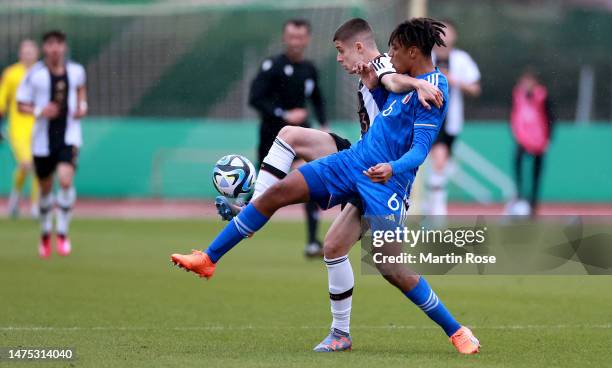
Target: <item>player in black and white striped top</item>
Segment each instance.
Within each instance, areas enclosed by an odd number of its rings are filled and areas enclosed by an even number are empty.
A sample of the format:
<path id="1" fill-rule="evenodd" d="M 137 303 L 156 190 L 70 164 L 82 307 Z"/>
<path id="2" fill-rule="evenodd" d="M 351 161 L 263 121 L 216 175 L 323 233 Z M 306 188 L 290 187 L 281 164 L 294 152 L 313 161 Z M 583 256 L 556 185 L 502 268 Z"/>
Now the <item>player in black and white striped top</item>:
<path id="1" fill-rule="evenodd" d="M 42 236 L 39 246 L 39 254 L 43 259 L 51 255 L 51 243 L 50 236 L 52 229 L 53 206 L 57 204 L 56 242 L 58 254 L 65 256 L 71 252 L 71 244 L 68 237 L 68 230 L 73 206 L 76 200 L 76 191 L 73 184 L 78 152 L 82 142 L 80 121 L 87 113 L 86 81 L 85 70 L 82 65 L 65 59 L 67 49 L 65 33 L 56 30 L 48 32 L 43 36 L 43 49 L 44 59 L 31 68 L 17 91 L 17 100 L 20 112 L 33 115 L 36 119 L 32 140 L 35 172 L 40 186 L 41 196 L 39 201 Z M 54 176 L 58 177 L 59 189 L 55 199 L 52 192 Z"/>

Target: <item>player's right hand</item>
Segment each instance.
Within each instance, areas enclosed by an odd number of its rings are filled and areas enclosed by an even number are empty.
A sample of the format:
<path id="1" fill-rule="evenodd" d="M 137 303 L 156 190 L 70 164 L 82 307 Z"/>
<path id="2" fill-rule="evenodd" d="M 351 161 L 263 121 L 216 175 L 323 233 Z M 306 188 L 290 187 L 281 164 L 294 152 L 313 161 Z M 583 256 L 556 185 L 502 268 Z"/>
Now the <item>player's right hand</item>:
<path id="1" fill-rule="evenodd" d="M 285 122 L 291 125 L 299 125 L 303 124 L 306 120 L 308 113 L 306 109 L 304 108 L 295 108 L 286 111 L 283 116 L 283 118 Z"/>
<path id="2" fill-rule="evenodd" d="M 388 163 L 380 163 L 371 167 L 367 170 L 363 170 L 363 174 L 369 177 L 372 182 L 377 183 L 385 183 L 391 178 L 393 174 L 393 170 L 392 166 Z"/>
<path id="3" fill-rule="evenodd" d="M 59 114 L 60 110 L 58 105 L 54 102 L 49 102 L 43 109 L 41 112 L 41 116 L 47 119 L 52 119 L 56 118 Z"/>
<path id="4" fill-rule="evenodd" d="M 432 102 L 437 108 L 441 108 L 444 102 L 442 93 L 437 87 L 425 80 L 418 80 L 416 89 L 419 101 L 426 109 L 432 109 L 428 102 Z"/>

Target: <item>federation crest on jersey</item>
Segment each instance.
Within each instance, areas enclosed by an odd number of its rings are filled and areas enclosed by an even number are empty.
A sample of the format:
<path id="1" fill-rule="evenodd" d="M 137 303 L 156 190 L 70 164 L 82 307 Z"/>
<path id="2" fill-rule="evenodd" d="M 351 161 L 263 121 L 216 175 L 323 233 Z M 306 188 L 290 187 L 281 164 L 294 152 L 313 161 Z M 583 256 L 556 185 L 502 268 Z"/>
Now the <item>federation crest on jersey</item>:
<path id="1" fill-rule="evenodd" d="M 413 90 L 412 92 L 408 93 L 402 100 L 403 105 L 404 104 L 407 104 L 410 100 L 414 92 Z"/>

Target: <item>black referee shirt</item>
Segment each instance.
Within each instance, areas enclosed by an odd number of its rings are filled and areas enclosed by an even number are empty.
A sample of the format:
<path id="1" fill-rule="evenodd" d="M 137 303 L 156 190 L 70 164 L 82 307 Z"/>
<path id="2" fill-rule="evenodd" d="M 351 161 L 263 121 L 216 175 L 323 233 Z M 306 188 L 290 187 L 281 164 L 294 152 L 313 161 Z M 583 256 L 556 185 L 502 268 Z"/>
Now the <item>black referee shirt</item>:
<path id="1" fill-rule="evenodd" d="M 249 100 L 250 105 L 259 112 L 262 124 L 287 125 L 283 118 L 284 111 L 296 108 L 306 108 L 306 101 L 311 100 L 317 119 L 322 126 L 327 124 L 323 98 L 319 86 L 317 68 L 308 60 L 292 63 L 286 55 L 282 54 L 275 57 L 269 58 L 262 63 L 258 73 L 251 85 Z"/>

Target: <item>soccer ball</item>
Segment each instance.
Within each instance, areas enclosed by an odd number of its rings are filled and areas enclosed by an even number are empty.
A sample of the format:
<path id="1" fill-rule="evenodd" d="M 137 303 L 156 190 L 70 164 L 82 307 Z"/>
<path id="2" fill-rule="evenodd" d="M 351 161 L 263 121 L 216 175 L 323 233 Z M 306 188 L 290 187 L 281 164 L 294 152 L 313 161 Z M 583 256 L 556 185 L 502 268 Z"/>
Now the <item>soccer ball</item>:
<path id="1" fill-rule="evenodd" d="M 256 173 L 254 165 L 246 158 L 240 155 L 227 155 L 218 160 L 213 169 L 212 180 L 214 186 L 219 193 L 226 197 L 239 200 L 245 202 L 249 200 L 253 192 L 256 179 Z"/>

